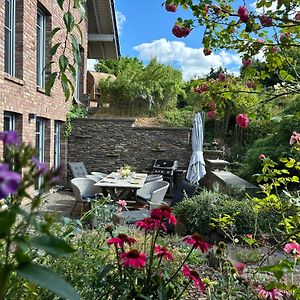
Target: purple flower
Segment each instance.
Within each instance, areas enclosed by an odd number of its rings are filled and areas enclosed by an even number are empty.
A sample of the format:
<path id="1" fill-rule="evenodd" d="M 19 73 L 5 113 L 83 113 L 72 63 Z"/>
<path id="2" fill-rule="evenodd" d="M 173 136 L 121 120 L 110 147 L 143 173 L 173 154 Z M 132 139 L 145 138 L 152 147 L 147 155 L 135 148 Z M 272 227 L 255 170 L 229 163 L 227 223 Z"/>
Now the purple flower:
<path id="1" fill-rule="evenodd" d="M 16 131 L 12 130 L 14 131 L 6 131 L 0 132 L 0 140 L 2 140 L 5 146 L 6 145 L 19 144 L 20 142 L 19 138 Z"/>
<path id="2" fill-rule="evenodd" d="M 9 170 L 8 164 L 3 164 L 1 165 L 0 166 L 0 199 L 7 197 L 10 194 L 16 192 L 21 181 L 21 175 L 15 172 Z"/>
<path id="3" fill-rule="evenodd" d="M 46 164 L 39 161 L 36 157 L 32 157 L 32 160 L 36 167 L 39 171 L 38 173 L 39 173 L 38 175 L 42 174 L 46 174 L 49 170 L 47 165 Z"/>

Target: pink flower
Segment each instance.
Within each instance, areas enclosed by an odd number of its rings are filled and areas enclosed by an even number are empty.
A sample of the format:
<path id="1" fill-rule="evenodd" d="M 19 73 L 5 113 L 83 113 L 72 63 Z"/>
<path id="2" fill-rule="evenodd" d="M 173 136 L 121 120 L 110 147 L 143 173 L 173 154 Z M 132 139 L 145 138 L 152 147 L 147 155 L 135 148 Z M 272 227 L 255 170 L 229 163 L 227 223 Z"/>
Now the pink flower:
<path id="1" fill-rule="evenodd" d="M 212 51 L 212 50 L 208 48 L 204 48 L 203 51 L 204 55 L 207 56 L 211 55 Z"/>
<path id="2" fill-rule="evenodd" d="M 278 52 L 278 48 L 274 46 L 272 46 L 270 50 L 272 53 L 277 53 Z"/>
<path id="3" fill-rule="evenodd" d="M 240 276 L 243 275 L 244 271 L 244 270 L 246 267 L 246 265 L 240 262 L 238 262 L 237 264 L 236 262 L 235 268 L 237 272 Z"/>
<path id="4" fill-rule="evenodd" d="M 200 277 L 199 273 L 195 271 L 190 269 L 187 265 L 184 265 L 182 269 L 183 274 L 192 281 L 194 282 L 194 286 L 196 287 L 197 285 L 203 294 L 204 293 L 205 287 L 203 282 Z"/>
<path id="5" fill-rule="evenodd" d="M 300 133 L 298 133 L 294 131 L 291 136 L 290 139 L 289 144 L 290 142 L 290 145 L 296 144 L 294 143 L 300 144 Z"/>
<path id="6" fill-rule="evenodd" d="M 215 110 L 210 110 L 212 111 L 208 111 L 207 114 L 208 119 L 211 120 L 215 118 L 217 114 L 217 111 Z"/>
<path id="7" fill-rule="evenodd" d="M 254 88 L 252 89 L 256 88 L 256 84 L 252 81 L 248 81 L 247 80 L 246 85 L 248 88 Z"/>
<path id="8" fill-rule="evenodd" d="M 167 219 L 168 223 L 176 225 L 177 220 L 176 220 L 175 216 L 172 213 L 172 211 L 170 207 L 166 205 L 163 205 L 159 207 L 161 208 L 157 208 L 153 209 L 150 213 L 150 216 L 155 219 L 159 219 L 162 220 Z"/>
<path id="9" fill-rule="evenodd" d="M 193 246 L 195 249 L 200 248 L 201 252 L 204 253 L 210 248 L 213 247 L 208 243 L 204 242 L 200 234 L 195 233 L 190 236 L 185 237 L 183 240 L 184 241 L 189 244 Z"/>
<path id="10" fill-rule="evenodd" d="M 244 23 L 248 23 L 247 22 L 249 19 L 248 11 L 246 7 L 244 6 L 240 6 L 238 10 L 238 16 L 240 17 L 240 21 Z"/>
<path id="11" fill-rule="evenodd" d="M 253 62 L 251 58 L 245 57 L 242 59 L 242 63 L 244 66 L 248 66 L 252 65 Z"/>
<path id="12" fill-rule="evenodd" d="M 212 7 L 214 11 L 215 14 L 219 15 L 221 12 L 221 8 L 220 7 L 216 5 L 212 5 Z"/>
<path id="13" fill-rule="evenodd" d="M 124 247 L 124 243 L 126 243 L 130 246 L 138 241 L 134 240 L 136 239 L 130 237 L 125 234 L 119 234 L 118 237 L 110 238 L 107 242 L 108 246 L 109 245 L 115 244 L 113 245 L 118 246 L 123 249 Z"/>
<path id="14" fill-rule="evenodd" d="M 295 20 L 298 21 L 300 20 L 300 11 L 298 11 L 295 16 Z"/>
<path id="15" fill-rule="evenodd" d="M 283 32 L 282 34 L 281 32 L 280 38 L 280 42 L 282 43 L 286 43 L 290 42 L 291 38 L 291 36 L 289 32 Z"/>
<path id="16" fill-rule="evenodd" d="M 263 154 L 260 154 L 259 157 L 260 160 L 263 160 L 267 157 Z"/>
<path id="17" fill-rule="evenodd" d="M 186 37 L 188 36 L 191 31 L 191 29 L 190 28 L 182 27 L 184 26 L 174 25 L 172 29 L 172 32 L 175 36 L 179 38 Z"/>
<path id="18" fill-rule="evenodd" d="M 157 255 L 157 257 L 161 257 L 166 259 L 167 260 L 173 260 L 173 256 L 171 252 L 167 250 L 167 249 L 164 245 L 164 247 L 159 246 L 161 245 L 156 245 L 154 249 L 154 253 L 158 254 Z"/>
<path id="19" fill-rule="evenodd" d="M 300 245 L 296 242 L 292 242 L 294 243 L 287 243 L 284 248 L 284 251 L 288 254 L 292 254 L 295 258 L 299 258 L 300 256 Z"/>
<path id="20" fill-rule="evenodd" d="M 208 15 L 209 7 L 209 5 L 207 4 L 205 4 L 204 9 L 204 14 L 207 15 Z"/>
<path id="21" fill-rule="evenodd" d="M 147 260 L 145 253 L 139 252 L 138 250 L 132 249 L 131 251 L 125 252 L 120 253 L 120 261 L 125 267 L 140 268 L 144 268 Z"/>
<path id="22" fill-rule="evenodd" d="M 259 17 L 260 22 L 262 26 L 267 27 L 271 26 L 273 25 L 273 21 L 271 17 L 266 15 L 263 15 Z"/>
<path id="23" fill-rule="evenodd" d="M 208 89 L 208 87 L 206 83 L 205 82 L 200 85 L 201 86 L 194 87 L 194 92 L 197 93 L 202 93 L 207 91 Z"/>
<path id="24" fill-rule="evenodd" d="M 215 102 L 213 101 L 212 101 L 208 103 L 208 108 L 209 106 L 211 110 L 216 110 L 217 106 Z"/>
<path id="25" fill-rule="evenodd" d="M 262 287 L 257 287 L 256 290 L 257 294 L 258 292 L 258 297 L 261 299 L 272 300 L 276 300 L 283 299 L 283 294 L 279 289 L 275 288 L 268 290 L 266 290 Z"/>
<path id="26" fill-rule="evenodd" d="M 226 78 L 225 74 L 221 72 L 218 74 L 218 80 L 222 82 L 224 82 Z"/>
<path id="27" fill-rule="evenodd" d="M 253 235 L 251 234 L 245 234 L 246 238 L 251 239 L 253 239 Z"/>
<path id="28" fill-rule="evenodd" d="M 20 174 L 9 170 L 9 168 L 8 164 L 1 164 L 0 167 L 0 199 L 2 199 L 8 196 L 8 195 L 16 192 L 20 184 L 22 179 Z"/>
<path id="29" fill-rule="evenodd" d="M 245 114 L 238 114 L 236 118 L 236 121 L 238 125 L 242 128 L 247 128 L 249 124 L 249 119 L 247 115 Z"/>
<path id="30" fill-rule="evenodd" d="M 173 3 L 169 4 L 165 4 L 165 9 L 170 12 L 176 12 L 177 8 L 177 6 Z"/>
<path id="31" fill-rule="evenodd" d="M 127 204 L 126 200 L 118 200 L 117 203 L 119 205 L 123 208 L 124 208 L 128 205 Z"/>

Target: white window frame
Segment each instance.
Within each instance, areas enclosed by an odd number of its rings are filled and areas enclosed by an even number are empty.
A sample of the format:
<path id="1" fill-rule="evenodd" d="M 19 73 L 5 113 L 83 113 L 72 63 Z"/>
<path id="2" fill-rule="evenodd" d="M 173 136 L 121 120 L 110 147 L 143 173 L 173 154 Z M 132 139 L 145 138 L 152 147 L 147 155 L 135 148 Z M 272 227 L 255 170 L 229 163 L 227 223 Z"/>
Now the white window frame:
<path id="1" fill-rule="evenodd" d="M 39 8 L 37 11 L 37 45 L 36 52 L 37 50 L 36 69 L 36 83 L 38 87 L 43 88 L 45 87 L 45 72 L 46 50 L 46 15 Z"/>
<path id="2" fill-rule="evenodd" d="M 77 65 L 76 66 L 76 73 L 75 88 L 75 92 L 74 94 L 75 100 L 80 100 L 80 89 L 81 73 L 81 58 Z"/>
<path id="3" fill-rule="evenodd" d="M 5 7 L 7 2 L 8 6 L 6 7 L 9 9 L 8 14 L 5 10 L 5 16 L 8 15 L 9 21 L 8 19 L 7 21 L 5 17 L 4 26 L 4 32 L 8 31 L 8 36 L 7 40 L 5 37 L 5 50 L 7 46 L 8 48 L 8 52 L 5 51 L 5 55 L 4 62 L 5 66 L 4 69 L 6 73 L 12 76 L 15 76 L 15 24 L 15 0 L 5 0 Z M 6 61 L 8 61 L 7 65 Z"/>
<path id="4" fill-rule="evenodd" d="M 15 114 L 8 112 L 4 112 L 4 130 L 7 131 L 15 130 Z M 8 128 L 5 128 L 5 119 L 8 119 Z"/>
<path id="5" fill-rule="evenodd" d="M 60 166 L 61 162 L 61 156 L 60 158 L 61 150 L 61 139 L 60 141 L 61 135 L 61 122 L 57 121 L 55 121 L 54 128 L 54 167 L 57 168 Z"/>
<path id="6" fill-rule="evenodd" d="M 41 118 L 37 118 L 36 121 L 36 133 L 35 131 L 36 139 L 36 143 L 37 157 L 40 162 L 45 163 L 45 130 L 46 124 L 45 120 Z M 43 179 L 40 175 L 36 183 L 36 187 L 38 190 L 41 186 L 43 182 Z"/>

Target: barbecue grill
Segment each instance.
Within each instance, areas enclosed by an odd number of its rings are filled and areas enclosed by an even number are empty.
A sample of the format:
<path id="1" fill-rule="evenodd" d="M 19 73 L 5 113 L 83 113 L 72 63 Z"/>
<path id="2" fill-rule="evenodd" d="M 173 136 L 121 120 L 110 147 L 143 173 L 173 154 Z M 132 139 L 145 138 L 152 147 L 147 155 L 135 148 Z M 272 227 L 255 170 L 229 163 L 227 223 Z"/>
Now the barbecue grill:
<path id="1" fill-rule="evenodd" d="M 153 161 L 152 166 L 152 170 L 151 168 L 150 174 L 159 174 L 163 176 L 163 180 L 169 182 L 169 188 L 168 193 L 173 188 L 176 178 L 176 171 L 178 168 L 178 161 L 174 160 L 166 160 L 158 159 Z"/>

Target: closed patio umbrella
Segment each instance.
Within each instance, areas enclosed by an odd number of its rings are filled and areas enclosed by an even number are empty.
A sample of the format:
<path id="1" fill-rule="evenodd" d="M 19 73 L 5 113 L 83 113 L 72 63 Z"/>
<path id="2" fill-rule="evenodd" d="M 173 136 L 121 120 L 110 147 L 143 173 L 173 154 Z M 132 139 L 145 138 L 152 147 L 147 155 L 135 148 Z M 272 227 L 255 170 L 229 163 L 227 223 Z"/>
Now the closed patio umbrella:
<path id="1" fill-rule="evenodd" d="M 196 113 L 194 119 L 193 123 L 192 136 L 192 154 L 189 165 L 186 177 L 187 180 L 194 184 L 198 182 L 206 174 L 205 165 L 203 154 L 203 138 L 205 114 L 203 113 Z"/>

